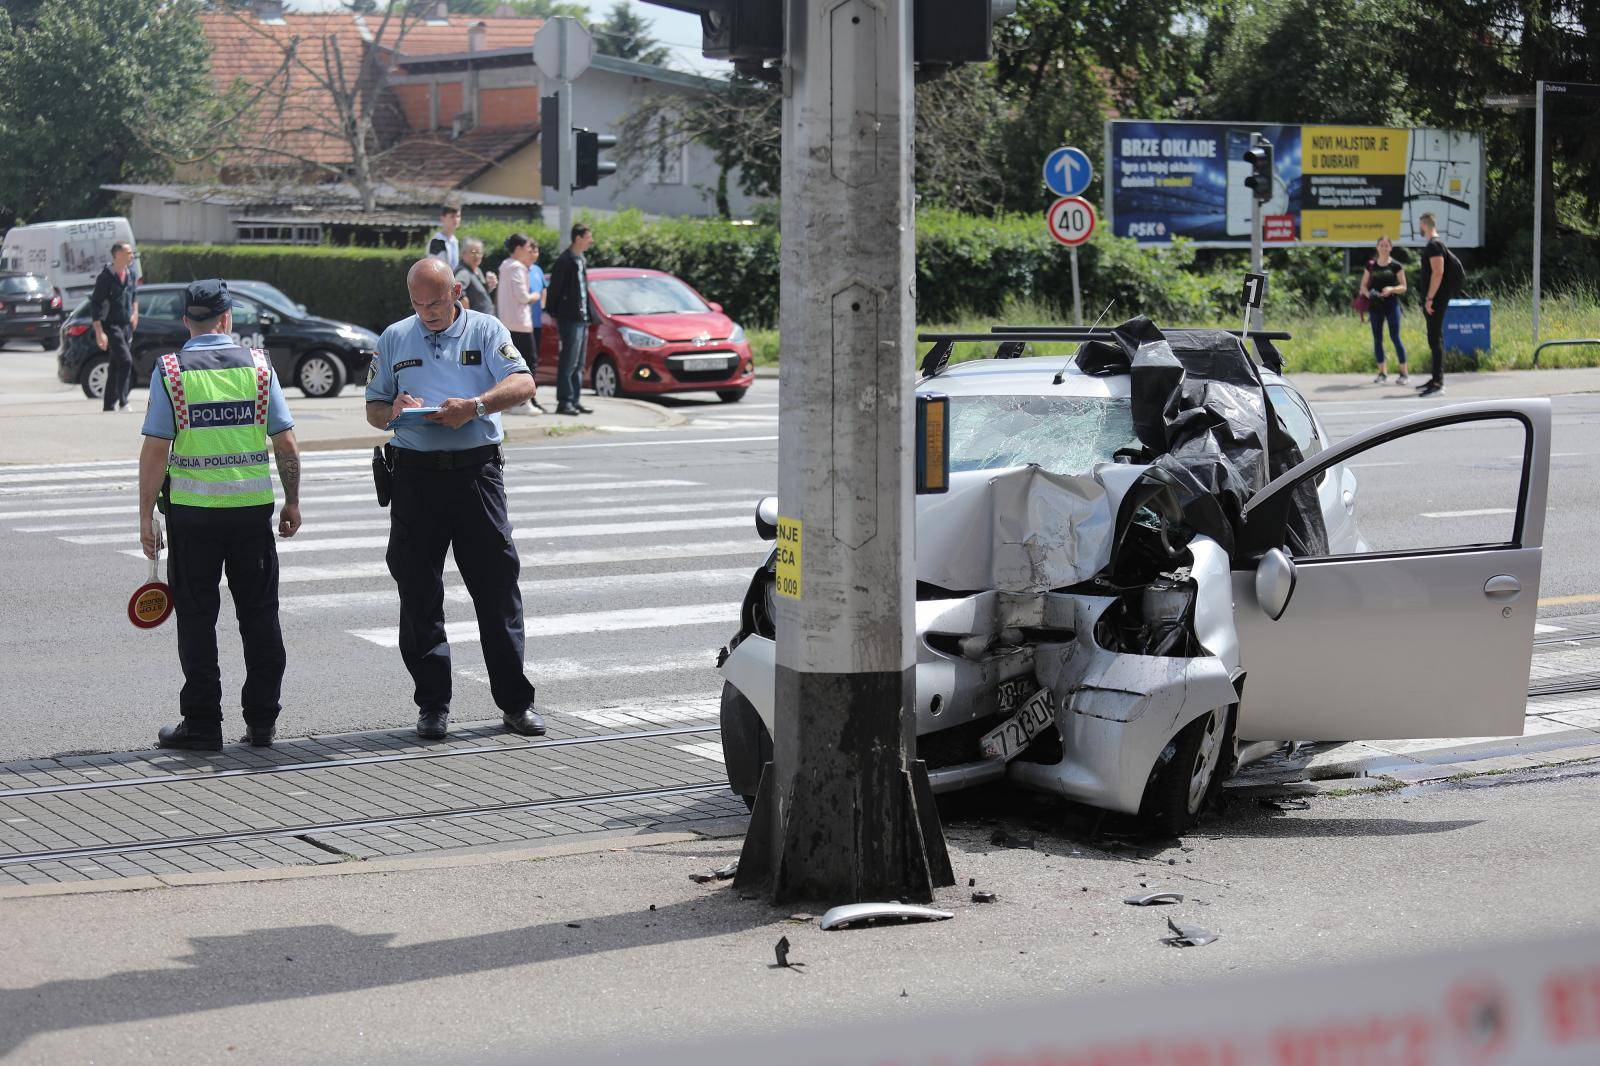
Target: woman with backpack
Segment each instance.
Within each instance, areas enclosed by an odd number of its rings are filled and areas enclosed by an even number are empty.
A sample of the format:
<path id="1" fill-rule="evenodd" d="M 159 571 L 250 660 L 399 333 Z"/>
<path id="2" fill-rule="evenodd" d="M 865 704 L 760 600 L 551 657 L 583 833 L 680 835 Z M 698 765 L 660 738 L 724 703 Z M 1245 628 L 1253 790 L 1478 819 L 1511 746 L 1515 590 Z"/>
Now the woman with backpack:
<path id="1" fill-rule="evenodd" d="M 1395 349 L 1398 366 L 1397 384 L 1408 384 L 1407 355 L 1401 337 L 1401 297 L 1407 290 L 1403 265 L 1393 257 L 1393 243 L 1387 235 L 1381 235 L 1377 241 L 1374 257 L 1368 260 L 1360 284 L 1356 302 L 1358 309 L 1364 296 L 1372 330 L 1377 371 L 1374 383 L 1387 382 L 1387 362 L 1383 339 L 1383 329 L 1386 324 Z"/>

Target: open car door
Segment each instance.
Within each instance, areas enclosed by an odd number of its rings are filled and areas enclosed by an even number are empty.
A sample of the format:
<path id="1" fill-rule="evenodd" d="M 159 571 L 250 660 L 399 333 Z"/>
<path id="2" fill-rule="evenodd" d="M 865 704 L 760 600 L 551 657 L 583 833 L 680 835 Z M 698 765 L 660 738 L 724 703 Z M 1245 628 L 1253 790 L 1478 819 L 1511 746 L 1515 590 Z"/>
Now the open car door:
<path id="1" fill-rule="evenodd" d="M 1543 398 L 1458 404 L 1387 422 L 1329 448 L 1279 477 L 1253 497 L 1245 509 L 1243 534 L 1233 562 L 1234 603 L 1245 682 L 1236 729 L 1241 740 L 1321 741 L 1518 735 L 1522 734 L 1540 578 L 1550 445 L 1550 403 Z M 1364 457 L 1374 482 L 1391 491 L 1390 507 L 1356 514 L 1365 540 L 1320 557 L 1291 559 L 1283 549 L 1290 494 L 1327 467 L 1345 463 L 1361 474 Z M 1459 489 L 1460 478 L 1486 472 L 1493 484 L 1453 511 L 1427 501 Z M 1355 489 L 1347 489 L 1343 503 L 1355 515 Z M 1368 454 L 1378 449 L 1401 461 L 1381 462 Z M 1448 463 L 1456 466 L 1454 479 L 1439 476 Z"/>

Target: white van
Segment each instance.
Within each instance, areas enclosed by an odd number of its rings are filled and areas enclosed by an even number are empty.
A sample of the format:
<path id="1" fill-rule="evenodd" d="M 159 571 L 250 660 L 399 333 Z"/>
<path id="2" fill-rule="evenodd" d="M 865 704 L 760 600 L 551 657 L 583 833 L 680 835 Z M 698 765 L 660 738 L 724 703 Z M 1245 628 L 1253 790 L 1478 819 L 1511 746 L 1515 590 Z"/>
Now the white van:
<path id="1" fill-rule="evenodd" d="M 48 222 L 14 227 L 7 232 L 0 247 L 0 270 L 25 271 L 44 276 L 70 300 L 88 295 L 102 266 L 110 262 L 112 243 L 121 240 L 133 245 L 133 235 L 128 219 L 115 217 Z M 136 252 L 134 266 L 135 276 L 143 276 Z"/>

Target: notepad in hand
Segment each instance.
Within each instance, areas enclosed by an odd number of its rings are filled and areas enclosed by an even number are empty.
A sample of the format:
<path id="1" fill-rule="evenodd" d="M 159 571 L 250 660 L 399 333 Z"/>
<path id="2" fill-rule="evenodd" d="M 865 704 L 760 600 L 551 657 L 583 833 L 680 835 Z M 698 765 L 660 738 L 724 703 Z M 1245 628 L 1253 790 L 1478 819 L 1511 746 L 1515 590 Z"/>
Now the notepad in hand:
<path id="1" fill-rule="evenodd" d="M 433 406 L 422 406 L 424 407 L 405 408 L 396 415 L 386 427 L 392 429 L 397 426 L 417 423 L 425 420 L 426 416 L 438 412 L 441 407 Z"/>

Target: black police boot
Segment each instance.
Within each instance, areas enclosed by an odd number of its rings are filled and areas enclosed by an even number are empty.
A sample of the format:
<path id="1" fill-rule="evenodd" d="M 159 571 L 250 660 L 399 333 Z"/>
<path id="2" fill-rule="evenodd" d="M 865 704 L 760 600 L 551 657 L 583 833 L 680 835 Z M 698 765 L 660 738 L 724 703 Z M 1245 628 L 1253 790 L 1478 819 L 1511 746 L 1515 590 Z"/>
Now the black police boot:
<path id="1" fill-rule="evenodd" d="M 540 736 L 545 734 L 546 728 L 543 718 L 530 707 L 520 712 L 503 714 L 503 723 L 506 729 L 518 734 L 526 736 Z"/>
<path id="2" fill-rule="evenodd" d="M 418 719 L 416 729 L 417 735 L 424 739 L 445 739 L 448 733 L 449 712 L 441 710 L 422 711 Z"/>
<path id="3" fill-rule="evenodd" d="M 202 751 L 222 751 L 223 743 L 220 723 L 214 724 L 208 729 L 194 725 L 187 719 L 177 725 L 162 727 L 158 733 L 158 747 L 168 749 L 178 749 Z"/>
<path id="4" fill-rule="evenodd" d="M 246 723 L 246 733 L 240 740 L 254 747 L 272 747 L 276 734 L 275 724 L 262 725 Z"/>

